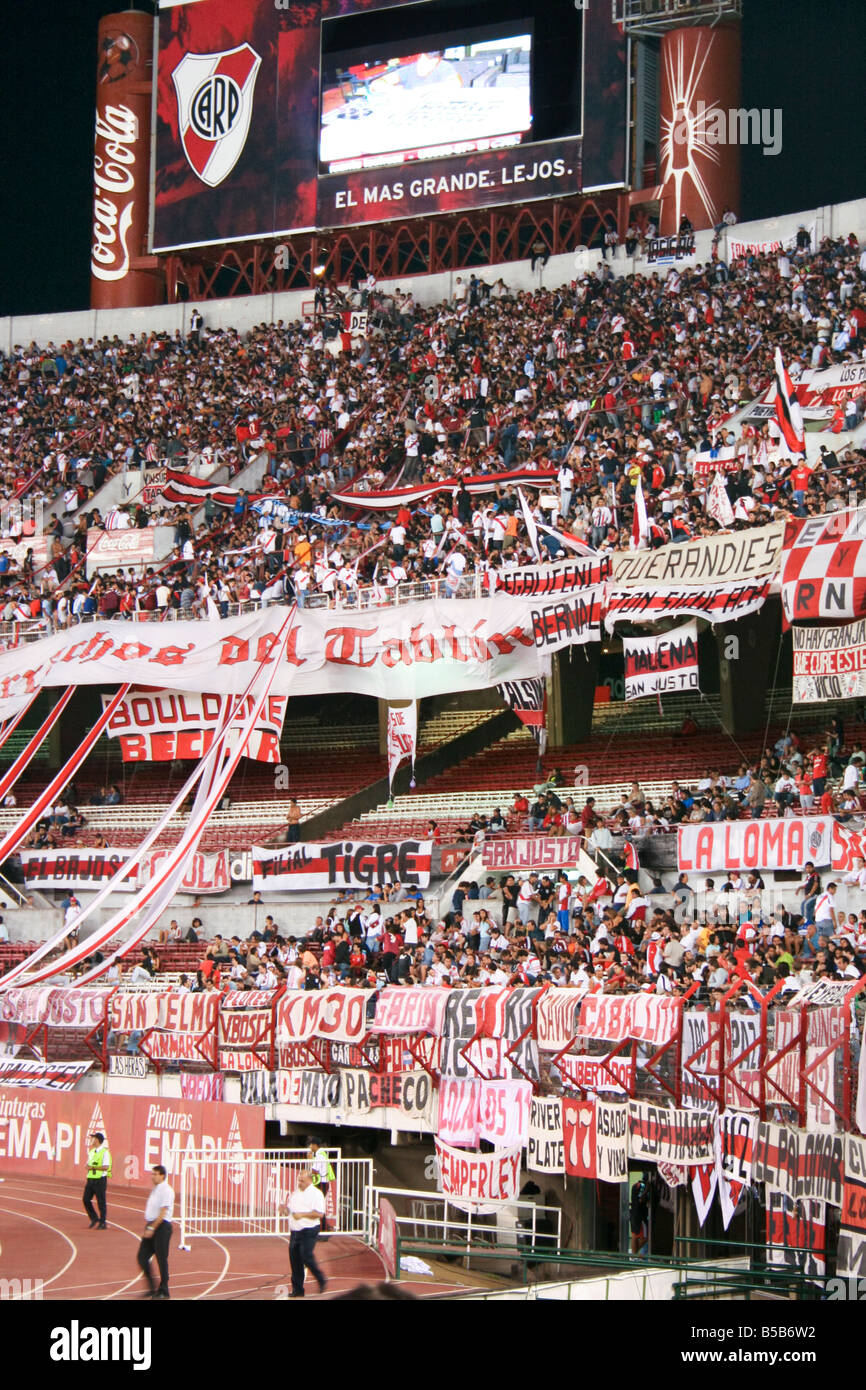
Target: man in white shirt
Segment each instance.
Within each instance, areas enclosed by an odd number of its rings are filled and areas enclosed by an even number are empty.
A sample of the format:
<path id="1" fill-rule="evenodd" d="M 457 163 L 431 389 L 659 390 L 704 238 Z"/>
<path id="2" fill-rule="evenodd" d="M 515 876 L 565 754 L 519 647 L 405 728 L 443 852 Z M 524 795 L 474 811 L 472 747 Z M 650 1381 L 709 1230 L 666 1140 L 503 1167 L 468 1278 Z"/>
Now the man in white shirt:
<path id="1" fill-rule="evenodd" d="M 173 1230 L 172 1219 L 175 1194 L 167 1179 L 166 1167 L 156 1164 L 149 1173 L 152 1186 L 145 1208 L 146 1225 L 137 1256 L 138 1263 L 149 1286 L 150 1296 L 155 1300 L 169 1300 L 168 1250 Z M 157 1287 L 153 1278 L 150 1266 L 154 1255 L 157 1261 L 160 1279 Z"/>
<path id="2" fill-rule="evenodd" d="M 835 904 L 836 883 L 832 882 L 827 884 L 825 891 L 817 898 L 814 911 L 815 928 L 818 935 L 825 934 L 832 937 L 836 929 L 837 919 Z"/>
<path id="3" fill-rule="evenodd" d="M 842 789 L 843 793 L 848 792 L 857 792 L 862 768 L 862 759 L 856 756 L 845 768 L 843 778 Z"/>
<path id="4" fill-rule="evenodd" d="M 853 860 L 853 866 L 851 871 L 845 875 L 843 882 L 848 883 L 856 883 L 860 891 L 866 892 L 866 866 L 861 858 L 858 857 Z"/>
<path id="5" fill-rule="evenodd" d="M 318 1283 L 320 1294 L 327 1288 L 327 1280 L 315 1258 L 315 1246 L 326 1211 L 325 1198 L 309 1172 L 302 1172 L 299 1176 L 297 1186 L 290 1196 L 288 1202 L 290 1234 L 290 1256 L 292 1289 L 291 1298 L 304 1297 L 305 1269 L 310 1269 Z"/>
<path id="6" fill-rule="evenodd" d="M 528 925 L 532 909 L 532 903 L 537 901 L 537 875 L 531 874 L 528 879 L 522 881 L 518 894 L 518 915 L 522 926 Z"/>

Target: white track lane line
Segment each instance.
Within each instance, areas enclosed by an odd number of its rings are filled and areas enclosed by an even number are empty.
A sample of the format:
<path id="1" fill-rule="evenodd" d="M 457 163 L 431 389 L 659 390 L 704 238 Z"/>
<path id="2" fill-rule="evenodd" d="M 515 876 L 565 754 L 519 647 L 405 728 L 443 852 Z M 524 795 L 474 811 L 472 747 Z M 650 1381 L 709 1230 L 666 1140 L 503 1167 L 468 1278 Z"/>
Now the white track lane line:
<path id="1" fill-rule="evenodd" d="M 31 1205 L 49 1206 L 55 1211 L 59 1210 L 71 1215 L 76 1214 L 77 1208 L 59 1207 L 56 1199 L 53 1203 L 43 1202 L 26 1197 L 22 1200 L 29 1201 Z M 129 1280 L 113 1293 L 101 1296 L 103 1301 L 108 1301 L 126 1290 L 144 1278 L 140 1271 L 136 1276 Z M 115 1221 L 110 1221 L 111 1229 L 121 1230 L 136 1240 L 140 1241 L 141 1237 L 133 1230 Z M 52 1278 L 48 1283 L 52 1283 L 67 1269 L 75 1257 L 74 1255 L 61 1272 Z M 114 1202 L 113 1206 L 129 1210 L 136 1209 L 120 1202 Z M 64 1236 L 78 1253 L 77 1248 L 69 1237 Z M 57 1228 L 51 1227 L 59 1234 L 64 1235 Z M 92 1287 L 89 1285 L 82 1285 L 78 1287 Z M 47 1225 L 49 1223 L 41 1222 L 39 1224 Z M 44 1192 L 46 1189 L 36 1189 Z M 14 1209 L 6 1208 L 9 1212 Z M 26 1216 L 24 1212 L 19 1215 Z M 47 1283 L 42 1286 L 47 1288 Z M 38 1218 L 28 1218 L 34 1220 Z M 96 1245 L 96 1239 L 93 1244 Z"/>
<path id="2" fill-rule="evenodd" d="M 47 1228 L 59 1236 L 71 1247 L 72 1253 L 64 1266 L 51 1278 L 42 1281 L 43 1289 L 47 1287 L 61 1277 L 74 1262 L 78 1254 L 78 1249 L 74 1241 L 58 1228 L 29 1214 L 18 1211 L 13 1208 L 0 1206 L 0 1211 L 4 1211 L 23 1220 L 29 1221 Z M 14 1296 L 10 1301 L 19 1301 L 23 1296 Z M 39 1205 L 49 1205 L 40 1203 Z"/>
<path id="3" fill-rule="evenodd" d="M 229 1266 L 231 1263 L 231 1257 L 226 1247 L 212 1236 L 204 1236 L 202 1240 L 210 1240 L 217 1250 L 221 1250 L 224 1257 L 220 1274 L 207 1288 L 204 1293 L 196 1294 L 196 1298 L 206 1298 L 210 1291 L 218 1288 L 227 1275 Z M 131 1289 L 132 1284 L 138 1284 L 140 1279 L 143 1277 L 140 1273 L 134 1279 L 130 1279 L 112 1294 L 104 1294 L 100 1301 L 107 1302 L 114 1298 L 120 1297 L 120 1294 L 125 1293 L 126 1289 Z M 111 1219 L 108 1224 L 118 1230 L 124 1230 L 128 1236 L 132 1236 L 133 1240 L 140 1240 L 138 1233 L 134 1232 L 127 1226 L 121 1226 L 119 1222 L 114 1222 Z M 120 1207 L 122 1211 L 139 1211 L 139 1207 L 135 1207 L 129 1202 L 113 1200 L 111 1207 Z M 41 1191 L 50 1196 L 50 1188 L 28 1186 L 21 1194 L 25 1202 L 30 1199 L 25 1195 L 27 1191 Z M 31 1200 L 32 1207 L 53 1207 L 57 1212 L 57 1201 L 51 1202 L 40 1202 Z M 75 1212 L 77 1208 L 71 1207 L 59 1208 L 70 1216 Z M 73 1194 L 69 1193 L 64 1196 L 71 1200 Z M 89 1287 L 88 1284 L 81 1284 L 82 1289 Z M 60 1279 L 60 1275 L 55 1275 L 56 1279 Z M 68 1269 L 68 1265 L 64 1265 L 64 1269 Z M 276 1283 L 279 1279 L 279 1275 L 275 1281 Z M 42 1225 L 47 1225 L 43 1221 Z M 63 1234 L 63 1232 L 58 1232 L 58 1234 Z M 61 1269 L 61 1274 L 65 1271 Z"/>

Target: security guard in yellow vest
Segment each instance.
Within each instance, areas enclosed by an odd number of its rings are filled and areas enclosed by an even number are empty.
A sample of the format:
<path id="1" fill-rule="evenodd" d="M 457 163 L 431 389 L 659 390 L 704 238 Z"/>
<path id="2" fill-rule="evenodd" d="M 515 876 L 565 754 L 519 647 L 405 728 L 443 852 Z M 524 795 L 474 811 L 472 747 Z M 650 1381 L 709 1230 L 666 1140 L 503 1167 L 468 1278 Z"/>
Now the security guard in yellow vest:
<path id="1" fill-rule="evenodd" d="M 94 1132 L 90 1137 L 96 1144 L 88 1153 L 87 1180 L 83 1197 L 83 1204 L 90 1218 L 90 1228 L 107 1229 L 106 1216 L 106 1194 L 107 1182 L 111 1175 L 112 1167 L 112 1160 L 110 1151 L 101 1132 Z M 92 1204 L 95 1196 L 99 1212 L 98 1218 Z"/>
<path id="2" fill-rule="evenodd" d="M 310 1170 L 313 1184 L 317 1186 L 326 1200 L 330 1184 L 335 1180 L 335 1173 L 326 1150 L 321 1148 L 314 1140 L 309 1147 Z M 327 1214 L 322 1218 L 320 1230 L 322 1234 L 327 1231 Z"/>

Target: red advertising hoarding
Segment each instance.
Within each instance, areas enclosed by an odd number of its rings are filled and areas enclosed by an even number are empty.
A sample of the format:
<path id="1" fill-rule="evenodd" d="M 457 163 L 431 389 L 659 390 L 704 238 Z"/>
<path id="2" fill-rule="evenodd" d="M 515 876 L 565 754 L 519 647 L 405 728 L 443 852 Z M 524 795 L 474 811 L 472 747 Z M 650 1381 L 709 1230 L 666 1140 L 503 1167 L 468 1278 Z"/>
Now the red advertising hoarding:
<path id="1" fill-rule="evenodd" d="M 136 1184 L 156 1163 L 166 1166 L 170 1180 L 179 1173 L 181 1160 L 188 1151 L 205 1150 L 216 1155 L 262 1148 L 264 1139 L 263 1109 L 210 1101 L 41 1090 L 0 1086 L 0 1168 L 8 1174 L 83 1178 L 90 1136 L 95 1130 L 104 1133 L 113 1156 L 113 1180 L 120 1185 Z"/>

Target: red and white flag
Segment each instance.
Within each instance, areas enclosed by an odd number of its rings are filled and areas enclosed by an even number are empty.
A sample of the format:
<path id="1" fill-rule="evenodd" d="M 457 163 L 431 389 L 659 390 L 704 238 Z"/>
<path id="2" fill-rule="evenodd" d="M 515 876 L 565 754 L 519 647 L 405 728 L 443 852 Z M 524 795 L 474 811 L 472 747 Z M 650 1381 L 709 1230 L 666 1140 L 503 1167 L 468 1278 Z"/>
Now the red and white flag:
<path id="1" fill-rule="evenodd" d="M 647 546 L 649 541 L 649 524 L 642 485 L 642 480 L 639 476 L 635 491 L 632 536 L 635 549 Z"/>
<path id="2" fill-rule="evenodd" d="M 519 487 L 518 494 L 529 541 L 536 559 L 540 561 L 540 554 L 537 523 L 522 491 Z"/>
<path id="3" fill-rule="evenodd" d="M 397 768 L 403 759 L 410 758 L 412 764 L 413 780 L 417 741 L 417 701 L 404 706 L 388 706 L 387 740 L 389 777 L 389 792 L 392 787 Z"/>
<path id="4" fill-rule="evenodd" d="M 721 472 L 716 472 L 714 479 L 707 493 L 705 508 L 707 514 L 723 528 L 729 528 L 734 522 L 734 513 Z"/>
<path id="5" fill-rule="evenodd" d="M 776 418 L 787 446 L 793 453 L 805 453 L 805 432 L 799 404 L 794 393 L 792 384 L 783 363 L 780 348 L 775 350 L 775 385 L 776 389 L 775 406 Z"/>

